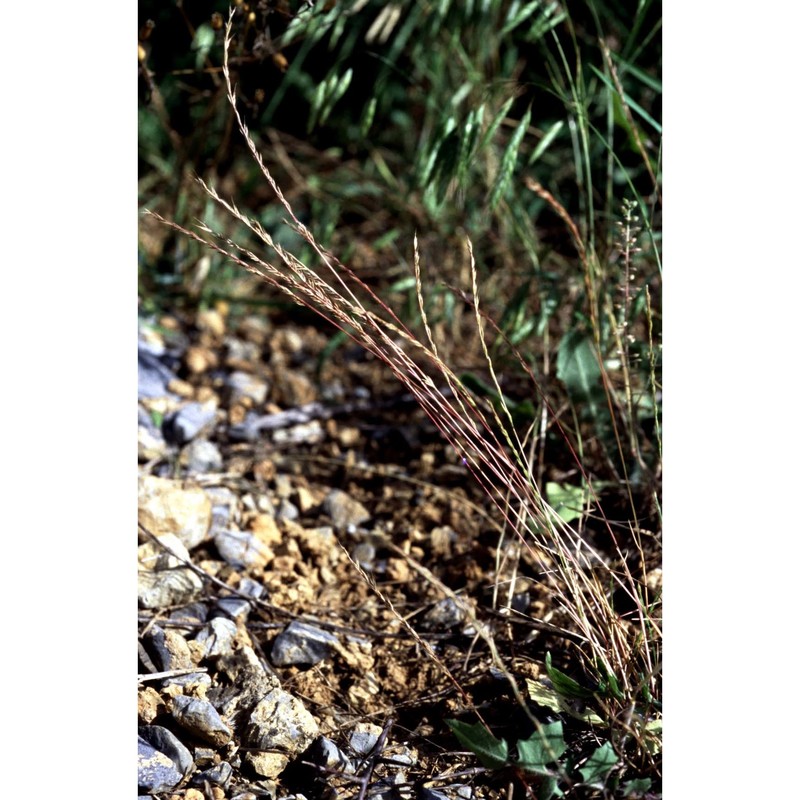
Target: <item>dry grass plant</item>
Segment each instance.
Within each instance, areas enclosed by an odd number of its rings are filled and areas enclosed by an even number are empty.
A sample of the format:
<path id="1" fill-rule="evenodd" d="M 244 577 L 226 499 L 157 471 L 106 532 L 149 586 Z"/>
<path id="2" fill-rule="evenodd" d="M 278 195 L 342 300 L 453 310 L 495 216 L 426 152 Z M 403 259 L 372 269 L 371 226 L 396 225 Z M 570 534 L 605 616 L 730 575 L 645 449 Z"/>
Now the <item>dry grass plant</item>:
<path id="1" fill-rule="evenodd" d="M 544 568 L 542 576 L 566 616 L 584 668 L 609 689 L 595 696 L 621 756 L 641 764 L 655 763 L 645 725 L 654 715 L 660 695 L 660 600 L 648 587 L 641 531 L 632 523 L 631 539 L 638 544 L 640 569 L 635 575 L 629 566 L 631 558 L 619 544 L 614 528 L 605 517 L 579 456 L 572 451 L 595 509 L 602 519 L 616 551 L 613 562 L 589 545 L 573 527 L 565 523 L 547 503 L 526 458 L 526 446 L 515 430 L 508 407 L 481 406 L 441 357 L 428 322 L 422 291 L 423 279 L 416 236 L 414 240 L 414 262 L 420 310 L 428 344 L 416 337 L 387 305 L 347 267 L 317 242 L 313 234 L 301 223 L 265 165 L 238 110 L 228 64 L 233 29 L 230 19 L 226 29 L 223 70 L 229 103 L 254 159 L 288 214 L 288 224 L 306 240 L 318 257 L 320 266 L 313 270 L 279 245 L 262 226 L 199 179 L 209 196 L 253 233 L 278 259 L 268 260 L 200 223 L 196 233 L 153 213 L 155 218 L 223 255 L 346 332 L 356 342 L 385 363 L 414 397 L 499 509 L 509 530 Z M 500 398 L 504 398 L 493 368 L 486 337 L 487 326 L 502 336 L 497 326 L 480 309 L 478 280 L 471 245 L 468 241 L 474 313 L 486 361 Z M 488 645 L 498 668 L 506 673 L 522 707 L 526 702 L 496 648 L 490 628 L 476 619 L 472 607 L 429 575 L 429 579 L 463 607 Z M 589 297 L 594 297 L 587 251 L 570 216 L 544 188 L 532 181 L 528 186 L 549 202 L 572 232 L 586 270 Z M 628 596 L 636 612 L 624 618 L 615 610 L 611 595 L 620 590 Z M 516 355 L 538 391 L 535 376 L 521 353 Z M 559 425 L 546 395 L 539 393 L 546 412 Z M 620 351 L 624 355 L 624 328 L 620 322 Z M 440 386 L 430 374 L 439 375 Z"/>

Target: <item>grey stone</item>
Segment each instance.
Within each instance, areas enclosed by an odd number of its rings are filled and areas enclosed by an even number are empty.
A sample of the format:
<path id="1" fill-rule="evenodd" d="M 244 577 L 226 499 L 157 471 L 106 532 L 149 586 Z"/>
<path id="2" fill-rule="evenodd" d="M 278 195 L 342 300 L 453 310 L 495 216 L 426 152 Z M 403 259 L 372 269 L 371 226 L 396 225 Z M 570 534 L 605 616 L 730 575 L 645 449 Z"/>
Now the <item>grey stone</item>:
<path id="1" fill-rule="evenodd" d="M 224 761 L 219 764 L 198 773 L 192 779 L 192 784 L 201 785 L 206 781 L 214 785 L 220 786 L 224 788 L 230 780 L 233 770 L 230 763 Z"/>
<path id="2" fill-rule="evenodd" d="M 148 461 L 163 457 L 169 449 L 160 427 L 156 425 L 148 411 L 139 405 L 138 410 L 138 420 L 137 437 L 139 461 Z"/>
<path id="3" fill-rule="evenodd" d="M 138 791 L 148 793 L 166 792 L 175 788 L 182 780 L 183 776 L 172 760 L 140 736 L 138 740 Z"/>
<path id="4" fill-rule="evenodd" d="M 271 652 L 271 660 L 277 666 L 300 665 L 311 666 L 320 662 L 330 655 L 331 650 L 338 645 L 338 639 L 334 634 L 311 625 L 293 620 L 274 640 Z"/>
<path id="5" fill-rule="evenodd" d="M 249 398 L 257 405 L 263 405 L 266 399 L 269 388 L 268 383 L 263 379 L 242 371 L 233 371 L 227 378 L 225 382 L 226 386 L 229 391 L 229 402 L 233 403 L 245 398 Z"/>
<path id="6" fill-rule="evenodd" d="M 424 621 L 427 628 L 449 629 L 461 623 L 465 617 L 465 612 L 463 608 L 451 598 L 447 597 L 438 602 L 425 614 Z"/>
<path id="7" fill-rule="evenodd" d="M 229 530 L 221 530 L 215 534 L 214 541 L 218 551 L 224 560 L 229 564 L 237 568 L 244 567 L 256 568 L 263 567 L 272 559 L 273 554 L 259 538 L 253 534 L 248 532 Z"/>
<path id="8" fill-rule="evenodd" d="M 370 787 L 370 800 L 395 800 L 398 796 L 397 787 L 407 782 L 407 777 L 405 771 L 401 770 L 397 770 L 391 774 L 382 778 Z"/>
<path id="9" fill-rule="evenodd" d="M 192 698 L 179 695 L 172 699 L 172 716 L 184 729 L 206 742 L 217 747 L 227 744 L 232 738 L 233 732 L 223 721 L 211 702 L 197 698 Z"/>
<path id="10" fill-rule="evenodd" d="M 151 609 L 177 605 L 191 601 L 203 590 L 203 583 L 200 577 L 185 565 L 181 559 L 189 561 L 189 551 L 175 534 L 163 534 L 157 538 L 179 557 L 176 557 L 168 553 L 155 542 L 147 542 L 139 546 L 138 551 L 139 568 L 137 588 L 139 607 Z"/>
<path id="11" fill-rule="evenodd" d="M 220 657 L 216 665 L 216 669 L 221 679 L 217 681 L 218 690 L 214 701 L 226 719 L 236 719 L 241 715 L 252 710 L 255 705 L 271 691 L 279 686 L 279 679 L 257 656 L 252 647 L 246 645 L 231 654 Z"/>
<path id="12" fill-rule="evenodd" d="M 393 748 L 390 754 L 389 754 L 394 764 L 401 764 L 407 766 L 412 766 L 418 762 L 418 755 L 410 748 L 406 746 L 398 746 L 400 747 Z"/>
<path id="13" fill-rule="evenodd" d="M 206 627 L 197 634 L 194 640 L 204 646 L 204 658 L 221 656 L 230 653 L 232 649 L 232 644 L 237 632 L 236 624 L 228 619 L 218 617 L 211 620 Z"/>
<path id="14" fill-rule="evenodd" d="M 272 439 L 275 445 L 282 446 L 306 444 L 317 444 L 323 441 L 326 435 L 323 427 L 320 421 L 315 419 L 307 423 L 303 423 L 289 428 L 278 429 L 273 432 Z"/>
<path id="15" fill-rule="evenodd" d="M 366 756 L 372 751 L 376 744 L 382 731 L 378 726 L 367 723 L 358 723 L 350 734 L 349 739 L 349 744 L 352 752 L 357 756 Z"/>
<path id="16" fill-rule="evenodd" d="M 216 607 L 227 616 L 235 620 L 245 620 L 252 608 L 252 604 L 243 598 L 235 597 L 219 598 L 216 603 Z"/>
<path id="17" fill-rule="evenodd" d="M 277 510 L 276 516 L 281 519 L 287 519 L 291 521 L 294 521 L 298 519 L 300 515 L 299 509 L 290 501 L 286 499 L 282 499 Z"/>
<path id="18" fill-rule="evenodd" d="M 248 577 L 243 577 L 240 581 L 238 589 L 240 593 L 256 599 L 260 599 L 266 595 L 266 588 L 260 583 Z"/>
<path id="19" fill-rule="evenodd" d="M 170 623 L 179 623 L 179 625 L 171 628 L 185 635 L 190 634 L 194 635 L 197 631 L 207 620 L 209 611 L 207 604 L 200 602 L 189 604 L 172 612 L 169 617 Z"/>
<path id="20" fill-rule="evenodd" d="M 167 385 L 177 377 L 158 357 L 143 347 L 140 342 L 138 350 L 138 397 L 145 398 L 170 396 Z"/>
<path id="21" fill-rule="evenodd" d="M 173 629 L 164 630 L 159 625 L 153 625 L 147 635 L 146 640 L 150 654 L 159 671 L 166 671 L 191 668 L 195 666 L 187 643 L 181 633 Z"/>
<path id="22" fill-rule="evenodd" d="M 192 756 L 190 752 L 171 731 L 161 726 L 155 725 L 149 725 L 139 727 L 139 736 L 169 758 L 184 777 L 188 775 L 194 764 Z"/>
<path id="23" fill-rule="evenodd" d="M 376 548 L 371 542 L 360 542 L 354 549 L 351 555 L 354 561 L 367 571 L 372 571 L 376 556 Z"/>
<path id="24" fill-rule="evenodd" d="M 331 740 L 324 736 L 320 736 L 313 743 L 306 754 L 306 758 L 316 764 L 329 770 L 345 774 L 355 774 L 355 767 L 352 762 L 344 752 Z"/>
<path id="25" fill-rule="evenodd" d="M 213 404 L 203 404 L 194 402 L 188 404 L 167 418 L 164 423 L 164 431 L 166 436 L 182 446 L 195 438 L 206 428 L 210 427 L 216 416 L 216 410 Z"/>
<path id="26" fill-rule="evenodd" d="M 218 756 L 216 750 L 213 748 L 198 746 L 194 748 L 194 760 L 195 764 L 198 768 L 207 769 L 218 764 Z"/>
<path id="27" fill-rule="evenodd" d="M 212 503 L 212 518 L 210 532 L 212 536 L 220 531 L 229 529 L 233 515 L 233 509 L 236 508 L 238 500 L 234 492 L 224 487 L 211 487 L 205 490 Z"/>
<path id="28" fill-rule="evenodd" d="M 335 529 L 340 532 L 346 531 L 352 533 L 357 527 L 371 518 L 369 511 L 359 502 L 351 498 L 348 494 L 341 490 L 333 489 L 328 494 L 323 503 L 323 508 L 330 518 Z"/>
<path id="29" fill-rule="evenodd" d="M 205 439 L 195 439 L 188 444 L 183 451 L 182 455 L 188 474 L 205 474 L 222 471 L 223 459 L 219 448 L 213 443 Z"/>
<path id="30" fill-rule="evenodd" d="M 318 724 L 300 700 L 280 688 L 276 688 L 267 694 L 256 706 L 251 713 L 245 732 L 245 739 L 248 745 L 263 751 L 278 751 L 292 757 L 304 751 L 319 734 Z"/>

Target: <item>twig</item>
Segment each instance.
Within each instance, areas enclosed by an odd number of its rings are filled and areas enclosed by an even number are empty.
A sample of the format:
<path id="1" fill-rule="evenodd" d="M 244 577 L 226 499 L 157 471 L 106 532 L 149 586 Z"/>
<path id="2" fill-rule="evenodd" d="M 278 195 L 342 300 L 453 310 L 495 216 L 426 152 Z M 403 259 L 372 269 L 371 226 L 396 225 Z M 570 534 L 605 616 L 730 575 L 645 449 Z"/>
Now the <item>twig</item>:
<path id="1" fill-rule="evenodd" d="M 185 675 L 207 673 L 208 669 L 204 667 L 198 668 L 185 668 L 140 675 L 138 675 L 138 682 L 141 683 Z"/>

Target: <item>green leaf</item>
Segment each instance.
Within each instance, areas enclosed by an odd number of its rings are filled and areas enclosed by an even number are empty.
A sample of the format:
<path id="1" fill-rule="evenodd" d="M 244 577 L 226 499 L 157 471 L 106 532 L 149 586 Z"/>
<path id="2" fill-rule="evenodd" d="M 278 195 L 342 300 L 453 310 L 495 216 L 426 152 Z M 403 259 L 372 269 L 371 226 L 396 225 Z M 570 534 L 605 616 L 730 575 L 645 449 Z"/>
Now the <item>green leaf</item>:
<path id="1" fill-rule="evenodd" d="M 623 789 L 622 796 L 625 797 L 637 796 L 646 792 L 650 789 L 652 782 L 650 778 L 642 778 L 632 780 L 624 784 Z"/>
<path id="2" fill-rule="evenodd" d="M 518 766 L 526 771 L 539 774 L 550 775 L 550 769 L 546 766 L 555 762 L 563 755 L 567 748 L 563 735 L 563 727 L 561 720 L 541 726 L 528 740 L 518 740 L 517 747 L 519 757 Z"/>
<path id="3" fill-rule="evenodd" d="M 538 800 L 549 800 L 553 797 L 563 797 L 564 793 L 558 787 L 557 779 L 552 776 L 542 777 L 539 789 L 536 796 Z"/>
<path id="4" fill-rule="evenodd" d="M 497 738 L 481 723 L 469 724 L 454 719 L 445 721 L 460 743 L 477 756 L 482 765 L 490 769 L 500 769 L 508 763 L 509 749 L 506 740 Z"/>
<path id="5" fill-rule="evenodd" d="M 592 341 L 588 335 L 580 331 L 573 329 L 566 333 L 560 342 L 557 356 L 556 367 L 557 376 L 565 385 L 570 394 L 577 399 L 588 398 L 595 393 L 599 384 L 601 372 Z"/>
<path id="6" fill-rule="evenodd" d="M 548 482 L 545 487 L 549 503 L 553 509 L 566 524 L 582 516 L 584 505 L 584 493 L 581 487 L 553 482 Z"/>
<path id="7" fill-rule="evenodd" d="M 617 764 L 619 759 L 610 742 L 606 742 L 601 746 L 596 749 L 586 762 L 584 766 L 578 770 L 584 782 L 588 784 L 602 784 L 612 768 Z"/>
<path id="8" fill-rule="evenodd" d="M 548 652 L 545 659 L 546 670 L 555 690 L 564 697 L 582 699 L 589 699 L 594 696 L 592 692 L 584 688 L 574 680 L 556 668 L 552 666 L 551 654 Z"/>
<path id="9" fill-rule="evenodd" d="M 551 688 L 538 681 L 527 679 L 526 685 L 530 699 L 539 705 L 548 708 L 559 713 L 563 713 L 587 723 L 599 726 L 606 725 L 601 717 L 589 708 L 582 711 L 575 710 L 567 699 Z"/>
<path id="10" fill-rule="evenodd" d="M 154 410 L 150 410 L 150 417 L 153 423 L 157 428 L 161 428 L 164 418 L 164 413 L 160 411 Z"/>

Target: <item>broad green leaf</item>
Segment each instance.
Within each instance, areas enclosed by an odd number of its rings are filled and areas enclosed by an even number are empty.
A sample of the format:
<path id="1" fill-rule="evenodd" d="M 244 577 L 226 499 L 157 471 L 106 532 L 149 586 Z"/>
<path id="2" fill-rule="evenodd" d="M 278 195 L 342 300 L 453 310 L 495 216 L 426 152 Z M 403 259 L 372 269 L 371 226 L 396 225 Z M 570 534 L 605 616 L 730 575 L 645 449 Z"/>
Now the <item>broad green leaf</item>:
<path id="1" fill-rule="evenodd" d="M 660 752 L 662 748 L 662 741 L 663 721 L 659 719 L 648 721 L 645 727 L 645 733 L 644 740 L 645 746 L 649 753 L 656 754 Z"/>
<path id="2" fill-rule="evenodd" d="M 566 524 L 582 516 L 584 505 L 584 493 L 581 487 L 553 482 L 548 482 L 545 487 L 549 503 L 553 509 Z"/>
<path id="3" fill-rule="evenodd" d="M 610 742 L 606 742 L 595 750 L 586 762 L 584 766 L 578 770 L 584 782 L 588 784 L 595 784 L 603 782 L 612 768 L 616 765 L 619 759 Z"/>
<path id="4" fill-rule="evenodd" d="M 596 391 L 600 380 L 601 372 L 592 341 L 588 335 L 578 330 L 571 330 L 564 335 L 559 345 L 556 366 L 557 377 L 565 384 L 567 389 L 572 396 L 579 399 L 592 396 Z"/>
<path id="5" fill-rule="evenodd" d="M 537 800 L 549 800 L 553 797 L 563 797 L 564 794 L 558 786 L 557 779 L 552 776 L 542 777 L 539 789 L 536 796 Z"/>
<path id="6" fill-rule="evenodd" d="M 509 749 L 506 740 L 497 738 L 481 723 L 470 724 L 455 720 L 446 720 L 447 724 L 461 744 L 476 755 L 482 765 L 490 769 L 500 769 L 508 763 Z"/>
<path id="7" fill-rule="evenodd" d="M 650 789 L 652 782 L 650 778 L 642 778 L 629 781 L 623 785 L 622 797 L 637 796 L 646 792 Z"/>
<path id="8" fill-rule="evenodd" d="M 518 740 L 517 747 L 519 757 L 518 766 L 526 771 L 541 774 L 549 775 L 550 771 L 547 765 L 555 762 L 563 755 L 567 748 L 563 735 L 563 727 L 561 720 L 541 726 L 541 730 L 536 730 L 528 740 Z"/>
<path id="9" fill-rule="evenodd" d="M 588 707 L 583 711 L 576 711 L 565 697 L 553 689 L 538 681 L 527 679 L 526 684 L 530 699 L 539 705 L 550 709 L 558 713 L 564 713 L 574 718 L 594 725 L 601 726 L 605 724 L 601 717 Z"/>

